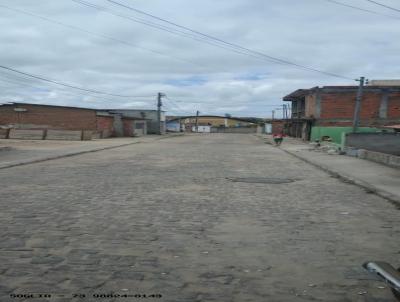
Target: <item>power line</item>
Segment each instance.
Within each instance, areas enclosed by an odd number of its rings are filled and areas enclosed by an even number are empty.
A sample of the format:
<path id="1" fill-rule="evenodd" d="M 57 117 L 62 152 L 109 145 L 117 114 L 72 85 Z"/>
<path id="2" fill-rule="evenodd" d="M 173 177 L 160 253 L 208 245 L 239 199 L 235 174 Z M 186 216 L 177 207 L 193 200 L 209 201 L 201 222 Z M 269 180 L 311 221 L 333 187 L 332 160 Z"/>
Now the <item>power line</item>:
<path id="1" fill-rule="evenodd" d="M 12 78 L 12 79 L 8 78 L 4 79 L 5 78 L 0 78 L 0 81 L 11 83 L 18 86 L 27 87 L 33 88 L 39 90 L 47 90 L 42 92 L 46 93 L 55 92 L 62 94 L 72 95 L 76 96 L 76 95 L 80 96 L 89 97 L 94 97 L 97 99 L 102 99 L 110 102 L 110 98 L 107 98 L 104 96 L 93 95 L 93 94 L 74 91 L 55 90 L 51 88 L 47 87 L 42 87 L 34 86 L 25 82 L 26 79 L 23 78 L 19 79 Z M 0 74 L 2 76 L 7 76 L 4 74 Z M 150 102 L 146 101 L 142 100 L 142 101 L 146 102 Z"/>
<path id="2" fill-rule="evenodd" d="M 167 20 L 163 22 L 167 22 L 176 26 L 192 32 L 200 34 L 202 36 L 212 40 L 234 48 L 227 48 L 219 44 L 211 43 L 211 45 L 226 49 L 241 54 L 258 58 L 258 59 L 262 58 L 276 63 L 294 66 L 301 69 L 315 72 L 320 73 L 331 76 L 349 80 L 354 80 L 348 77 L 320 70 L 310 67 L 302 65 L 278 58 L 240 46 L 223 40 L 218 38 L 213 37 L 179 25 Z M 71 1 L 97 9 L 108 12 L 108 13 L 140 23 L 146 25 L 162 30 L 169 32 L 171 33 L 171 29 L 165 30 L 165 27 L 160 27 L 160 25 L 149 25 L 148 23 L 135 20 L 135 19 L 124 16 L 110 12 L 107 8 L 97 6 L 91 3 L 80 0 L 71 0 Z M 200 39 L 189 36 L 190 38 L 203 42 L 210 44 L 209 40 Z M 118 2 L 112 1 L 117 4 L 129 9 L 135 10 L 134 8 L 124 5 Z M 141 12 L 159 20 L 164 20 L 164 19 L 145 13 L 141 11 Z M 188 37 L 188 36 L 186 35 L 183 37 Z"/>
<path id="3" fill-rule="evenodd" d="M 165 106 L 165 104 L 163 104 L 163 106 L 165 109 L 165 111 L 177 116 L 181 115 L 180 114 L 180 112 L 172 109 L 170 108 L 168 107 L 170 106 Z"/>
<path id="4" fill-rule="evenodd" d="M 168 102 L 169 102 L 174 106 L 181 112 L 185 114 L 187 114 L 191 111 L 181 108 L 183 107 L 181 107 L 176 103 L 172 100 L 168 98 L 167 97 Z M 191 112 L 190 114 L 192 114 Z"/>
<path id="5" fill-rule="evenodd" d="M 6 70 L 10 71 L 43 81 L 55 84 L 62 86 L 79 90 L 93 93 L 100 94 L 117 97 L 132 98 L 137 98 L 154 97 L 152 96 L 133 96 L 114 94 L 101 91 L 97 90 L 88 89 L 58 81 L 46 78 L 42 76 L 32 74 L 17 70 L 6 66 L 0 65 L 0 68 Z"/>
<path id="6" fill-rule="evenodd" d="M 164 99 L 164 104 L 165 102 L 168 106 L 169 105 L 168 102 L 173 106 L 175 107 L 181 112 L 186 114 L 190 112 L 189 111 L 184 109 L 177 104 L 172 100 L 166 96 L 165 99 L 169 100 L 168 101 L 167 103 Z"/>
<path id="7" fill-rule="evenodd" d="M 244 47 L 240 45 L 225 41 L 225 40 L 212 36 L 190 28 L 165 19 L 151 14 L 127 5 L 121 3 L 113 0 L 106 0 L 109 2 L 135 12 L 169 24 L 196 34 L 206 38 L 229 46 L 239 50 L 248 52 L 275 62 L 293 66 L 302 69 L 327 75 L 334 77 L 350 80 L 354 80 L 352 78 L 329 72 L 328 72 L 311 67 L 292 62 L 284 59 L 279 58 L 257 51 Z M 76 2 L 77 0 L 71 0 Z"/>
<path id="8" fill-rule="evenodd" d="M 178 36 L 188 38 L 217 47 L 254 58 L 259 59 L 257 60 L 263 59 L 258 56 L 235 49 L 233 49 L 220 44 L 213 41 L 208 40 L 198 36 L 192 35 L 186 32 L 175 29 L 155 23 L 142 19 L 134 18 L 117 13 L 103 6 L 96 5 L 82 0 L 70 0 L 79 4 L 104 12 L 108 13 L 117 17 L 123 18 L 134 22 L 154 28 L 158 30 L 164 31 Z M 202 66 L 198 64 L 188 61 L 189 62 L 198 66 Z"/>
<path id="9" fill-rule="evenodd" d="M 0 7 L 16 12 L 38 18 L 51 23 L 71 29 L 77 31 L 94 36 L 109 40 L 135 48 L 150 52 L 159 55 L 170 58 L 187 63 L 195 65 L 199 65 L 198 64 L 190 61 L 172 56 L 161 52 L 144 47 L 122 40 L 105 35 L 90 31 L 80 27 L 68 24 L 55 20 L 27 11 L 10 7 L 2 4 L 0 4 Z"/>
<path id="10" fill-rule="evenodd" d="M 397 12 L 400 12 L 400 9 L 395 8 L 379 2 L 371 0 L 365 0 L 371 3 L 373 3 L 380 6 L 384 7 L 388 9 L 393 10 Z"/>
<path id="11" fill-rule="evenodd" d="M 363 8 L 355 6 L 348 4 L 333 0 L 325 0 L 325 1 L 339 5 L 346 7 L 347 7 L 361 11 L 373 14 L 387 17 L 395 19 L 400 19 L 399 17 L 397 17 L 393 16 L 378 12 Z"/>

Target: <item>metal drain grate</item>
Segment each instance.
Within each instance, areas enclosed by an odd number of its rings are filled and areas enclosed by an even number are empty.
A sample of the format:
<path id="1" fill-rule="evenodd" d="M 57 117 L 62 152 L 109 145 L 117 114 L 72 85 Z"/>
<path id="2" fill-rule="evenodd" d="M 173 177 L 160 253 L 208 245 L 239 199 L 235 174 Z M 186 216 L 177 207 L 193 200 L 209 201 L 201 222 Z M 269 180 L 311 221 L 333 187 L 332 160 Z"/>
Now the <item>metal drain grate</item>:
<path id="1" fill-rule="evenodd" d="M 294 179 L 278 178 L 274 178 L 254 177 L 245 177 L 243 178 L 226 178 L 229 180 L 233 182 L 253 183 L 275 184 L 280 184 L 291 183 L 295 181 Z"/>

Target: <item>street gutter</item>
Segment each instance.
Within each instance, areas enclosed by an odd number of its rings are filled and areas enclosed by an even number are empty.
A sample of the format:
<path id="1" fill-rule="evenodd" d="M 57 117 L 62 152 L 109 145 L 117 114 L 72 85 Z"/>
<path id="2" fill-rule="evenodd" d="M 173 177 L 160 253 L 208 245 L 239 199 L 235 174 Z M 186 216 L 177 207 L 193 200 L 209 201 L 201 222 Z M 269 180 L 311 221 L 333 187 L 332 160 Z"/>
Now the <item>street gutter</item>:
<path id="1" fill-rule="evenodd" d="M 352 184 L 364 189 L 368 193 L 372 193 L 385 199 L 395 206 L 398 209 L 400 209 L 400 202 L 399 197 L 391 193 L 381 189 L 370 183 L 352 177 L 325 165 L 315 162 L 304 157 L 300 155 L 295 152 L 287 150 L 283 148 L 278 147 L 278 149 L 319 169 L 340 180 L 346 183 Z M 273 145 L 272 141 L 268 140 L 268 138 L 259 135 L 255 135 L 259 138 L 262 139 L 265 143 Z"/>

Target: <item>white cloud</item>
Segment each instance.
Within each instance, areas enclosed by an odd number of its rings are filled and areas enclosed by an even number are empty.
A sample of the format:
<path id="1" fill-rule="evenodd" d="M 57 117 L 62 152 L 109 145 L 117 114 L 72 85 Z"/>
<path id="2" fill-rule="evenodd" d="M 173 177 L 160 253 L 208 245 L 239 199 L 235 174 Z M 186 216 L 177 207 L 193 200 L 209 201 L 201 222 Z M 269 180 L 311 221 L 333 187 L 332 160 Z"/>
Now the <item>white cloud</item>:
<path id="1" fill-rule="evenodd" d="M 68 0 L 52 1 L 4 0 L 1 4 L 28 11 L 124 41 L 142 48 L 152 49 L 167 54 L 162 56 L 141 49 L 69 29 L 32 17 L 16 13 L 0 7 L 0 37 L 2 44 L 0 51 L 0 64 L 21 70 L 93 89 L 106 91 L 117 94 L 153 96 L 154 98 L 134 99 L 88 96 L 80 96 L 79 92 L 14 75 L 10 72 L 0 71 L 0 101 L 20 101 L 93 107 L 138 107 L 151 108 L 155 106 L 155 96 L 158 91 L 165 92 L 175 103 L 165 100 L 166 106 L 176 112 L 187 113 L 199 110 L 203 113 L 218 114 L 231 112 L 236 115 L 249 116 L 270 116 L 274 106 L 280 103 L 283 96 L 298 88 L 307 88 L 319 85 L 356 84 L 350 81 L 334 78 L 236 54 L 213 46 L 160 31 L 83 6 Z M 323 0 L 306 0 L 302 1 L 286 0 L 219 0 L 188 1 L 182 0 L 137 0 L 118 0 L 126 4 L 246 47 L 302 64 L 354 78 L 364 75 L 370 78 L 399 78 L 398 64 L 400 20 L 377 16 L 335 5 Z M 96 4 L 109 7 L 122 14 L 141 19 L 145 17 L 112 5 L 104 0 L 86 0 Z M 360 0 L 350 0 L 346 3 L 390 14 L 394 13 Z M 31 86 L 24 86 L 3 81 L 11 79 Z M 396 0 L 385 0 L 386 4 L 396 6 Z M 51 91 L 44 92 L 36 88 L 46 88 Z"/>

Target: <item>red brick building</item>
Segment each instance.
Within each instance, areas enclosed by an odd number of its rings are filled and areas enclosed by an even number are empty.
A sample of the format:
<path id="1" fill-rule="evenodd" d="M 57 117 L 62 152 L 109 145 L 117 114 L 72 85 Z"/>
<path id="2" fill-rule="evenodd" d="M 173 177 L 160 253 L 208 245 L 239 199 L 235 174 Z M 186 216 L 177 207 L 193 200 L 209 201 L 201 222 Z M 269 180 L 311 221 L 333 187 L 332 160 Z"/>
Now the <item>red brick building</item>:
<path id="1" fill-rule="evenodd" d="M 0 128 L 5 129 L 45 130 L 56 130 L 83 131 L 86 133 L 91 133 L 93 138 L 105 138 L 113 136 L 130 136 L 146 134 L 146 129 L 140 125 L 147 123 L 145 119 L 135 119 L 126 117 L 122 114 L 112 113 L 105 110 L 100 110 L 85 108 L 37 104 L 21 103 L 9 103 L 0 105 Z"/>
<path id="2" fill-rule="evenodd" d="M 115 116 L 97 112 L 96 116 L 97 138 L 107 138 L 113 136 L 115 136 L 114 123 L 114 117 Z"/>
<path id="3" fill-rule="evenodd" d="M 287 129 L 291 136 L 300 137 L 307 140 L 312 139 L 317 139 L 321 136 L 332 136 L 324 134 L 331 132 L 334 137 L 332 138 L 335 142 L 342 131 L 351 132 L 352 128 L 358 86 L 326 86 L 321 88 L 317 87 L 309 89 L 299 89 L 284 97 L 283 100 L 291 102 L 292 113 L 290 121 L 287 124 Z M 359 131 L 375 131 L 379 128 L 386 125 L 398 124 L 400 120 L 400 86 L 365 86 L 361 105 Z"/>
<path id="4" fill-rule="evenodd" d="M 96 131 L 97 127 L 96 120 L 96 110 L 84 108 L 46 105 L 41 105 L 21 103 L 0 104 L 0 126 L 9 126 L 13 128 L 34 129 L 76 130 L 89 130 Z"/>

